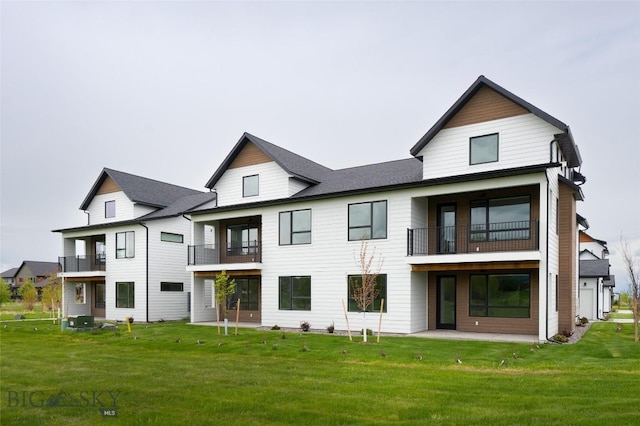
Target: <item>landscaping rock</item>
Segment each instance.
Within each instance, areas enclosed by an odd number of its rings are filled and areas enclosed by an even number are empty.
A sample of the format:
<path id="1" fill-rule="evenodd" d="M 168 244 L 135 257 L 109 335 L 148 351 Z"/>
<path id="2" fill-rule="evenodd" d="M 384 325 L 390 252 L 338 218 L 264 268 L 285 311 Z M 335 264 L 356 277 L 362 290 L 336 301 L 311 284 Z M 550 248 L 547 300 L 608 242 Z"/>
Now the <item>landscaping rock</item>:
<path id="1" fill-rule="evenodd" d="M 27 318 L 22 314 L 16 314 L 14 317 L 15 320 L 22 320 Z"/>

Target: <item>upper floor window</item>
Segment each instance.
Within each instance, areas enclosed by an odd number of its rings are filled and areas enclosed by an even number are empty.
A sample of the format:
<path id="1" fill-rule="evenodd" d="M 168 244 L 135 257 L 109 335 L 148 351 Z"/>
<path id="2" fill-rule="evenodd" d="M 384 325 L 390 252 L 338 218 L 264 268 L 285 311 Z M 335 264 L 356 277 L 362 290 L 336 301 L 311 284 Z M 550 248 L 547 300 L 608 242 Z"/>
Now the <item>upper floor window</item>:
<path id="1" fill-rule="evenodd" d="M 303 210 L 280 212 L 279 219 L 279 241 L 280 245 L 311 244 L 311 210 L 309 209 Z"/>
<path id="2" fill-rule="evenodd" d="M 513 197 L 471 201 L 471 216 L 470 239 L 472 241 L 521 240 L 530 238 L 530 229 L 531 225 L 530 214 L 530 196 Z"/>
<path id="3" fill-rule="evenodd" d="M 530 318 L 530 283 L 531 279 L 529 274 L 495 274 L 491 275 L 470 275 L 470 289 L 469 316 L 497 317 L 508 318 Z"/>
<path id="4" fill-rule="evenodd" d="M 243 197 L 247 197 L 256 196 L 259 194 L 259 175 L 253 175 L 249 176 L 243 176 Z"/>
<path id="5" fill-rule="evenodd" d="M 178 234 L 165 232 L 161 232 L 161 241 L 167 242 L 182 243 L 184 242 L 184 237 L 182 234 Z"/>
<path id="6" fill-rule="evenodd" d="M 311 276 L 284 276 L 279 278 L 279 310 L 302 310 L 311 311 Z"/>
<path id="7" fill-rule="evenodd" d="M 470 165 L 494 162 L 498 162 L 498 134 L 497 133 L 476 137 L 470 137 Z"/>
<path id="8" fill-rule="evenodd" d="M 115 217 L 115 201 L 113 200 L 111 201 L 106 201 L 105 204 L 105 218 L 110 218 Z"/>
<path id="9" fill-rule="evenodd" d="M 134 231 L 124 232 L 116 233 L 116 258 L 133 258 L 135 254 L 135 237 Z"/>
<path id="10" fill-rule="evenodd" d="M 348 209 L 348 238 L 350 241 L 366 239 L 382 239 L 387 238 L 387 201 L 377 201 L 375 202 L 369 202 L 353 204 L 349 204 Z"/>

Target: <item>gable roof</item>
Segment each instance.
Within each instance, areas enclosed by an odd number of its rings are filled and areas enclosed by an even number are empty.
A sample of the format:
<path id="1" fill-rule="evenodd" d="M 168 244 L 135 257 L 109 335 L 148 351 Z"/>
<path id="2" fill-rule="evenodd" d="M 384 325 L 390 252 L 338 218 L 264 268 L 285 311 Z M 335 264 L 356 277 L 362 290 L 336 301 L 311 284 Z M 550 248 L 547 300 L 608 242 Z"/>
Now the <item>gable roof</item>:
<path id="1" fill-rule="evenodd" d="M 139 218 L 139 221 L 149 220 L 181 215 L 190 210 L 195 209 L 203 205 L 216 200 L 216 193 L 212 192 L 203 192 L 192 195 L 190 195 L 180 198 L 168 206 L 164 208 L 148 214 Z"/>
<path id="2" fill-rule="evenodd" d="M 205 187 L 212 189 L 216 183 L 240 153 L 247 143 L 251 142 L 272 160 L 288 173 L 298 179 L 313 184 L 320 183 L 325 175 L 332 170 L 306 158 L 270 143 L 264 140 L 245 132 L 225 159 L 206 184 Z"/>
<path id="3" fill-rule="evenodd" d="M 86 210 L 108 176 L 117 184 L 124 193 L 132 202 L 158 208 L 163 208 L 173 203 L 180 198 L 191 195 L 200 194 L 203 192 L 195 190 L 123 172 L 117 171 L 112 169 L 104 168 L 80 207 L 81 210 Z"/>
<path id="4" fill-rule="evenodd" d="M 500 86 L 485 77 L 481 75 L 431 128 L 411 149 L 410 152 L 414 157 L 424 148 L 467 103 L 481 88 L 488 87 L 504 97 L 550 124 L 559 129 L 562 133 L 555 135 L 569 166 L 574 167 L 579 166 L 582 162 L 581 156 L 570 132 L 569 126 Z"/>
<path id="5" fill-rule="evenodd" d="M 609 277 L 609 259 L 594 259 L 592 260 L 579 260 L 579 277 Z"/>
<path id="6" fill-rule="evenodd" d="M 17 270 L 14 276 L 19 274 L 20 270 L 25 267 L 29 269 L 34 276 L 39 277 L 45 277 L 52 273 L 58 272 L 59 264 L 56 262 L 34 261 L 23 261 L 21 265 Z"/>

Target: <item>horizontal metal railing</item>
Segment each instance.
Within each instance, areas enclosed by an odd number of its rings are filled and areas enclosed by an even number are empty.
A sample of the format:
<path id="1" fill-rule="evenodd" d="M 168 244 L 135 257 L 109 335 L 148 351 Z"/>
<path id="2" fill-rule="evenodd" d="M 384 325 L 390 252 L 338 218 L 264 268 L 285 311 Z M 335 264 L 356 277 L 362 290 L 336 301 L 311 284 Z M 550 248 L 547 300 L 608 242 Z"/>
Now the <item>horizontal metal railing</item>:
<path id="1" fill-rule="evenodd" d="M 261 262 L 261 245 L 260 241 L 246 241 L 248 242 L 229 243 L 222 251 L 219 247 L 212 245 L 192 245 L 188 246 L 188 265 L 224 264 L 227 263 L 238 263 Z"/>
<path id="2" fill-rule="evenodd" d="M 537 219 L 529 221 L 520 221 L 493 223 L 478 225 L 465 225 L 427 228 L 407 229 L 407 256 L 413 256 L 439 254 L 460 254 L 476 252 L 496 252 L 515 251 L 538 250 L 539 246 L 539 227 Z"/>
<path id="3" fill-rule="evenodd" d="M 105 257 L 101 255 L 97 256 L 69 256 L 59 257 L 58 259 L 62 272 L 78 272 L 101 271 L 105 271 L 106 267 L 106 261 Z"/>

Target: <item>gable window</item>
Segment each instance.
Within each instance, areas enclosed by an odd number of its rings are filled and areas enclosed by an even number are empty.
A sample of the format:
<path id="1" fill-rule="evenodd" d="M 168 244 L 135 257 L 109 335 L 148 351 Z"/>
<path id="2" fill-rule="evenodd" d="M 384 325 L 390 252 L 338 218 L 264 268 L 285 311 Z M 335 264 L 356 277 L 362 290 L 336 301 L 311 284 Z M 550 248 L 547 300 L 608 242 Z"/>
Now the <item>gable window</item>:
<path id="1" fill-rule="evenodd" d="M 279 278 L 279 310 L 298 310 L 311 311 L 311 276 L 284 276 Z"/>
<path id="2" fill-rule="evenodd" d="M 377 201 L 375 202 L 369 202 L 353 204 L 349 204 L 348 209 L 348 239 L 351 241 L 366 239 L 382 239 L 387 238 L 387 201 Z"/>
<path id="3" fill-rule="evenodd" d="M 116 233 L 116 258 L 133 258 L 135 253 L 135 248 L 134 231 L 124 232 Z"/>
<path id="4" fill-rule="evenodd" d="M 530 196 L 513 197 L 471 201 L 471 214 L 470 240 L 475 242 L 484 241 L 524 240 L 530 238 L 530 228 L 531 224 L 530 215 Z"/>
<path id="5" fill-rule="evenodd" d="M 259 194 L 259 175 L 253 175 L 249 176 L 243 176 L 243 197 L 247 197 L 256 196 Z"/>
<path id="6" fill-rule="evenodd" d="M 498 133 L 470 138 L 470 165 L 494 162 L 498 162 Z"/>
<path id="7" fill-rule="evenodd" d="M 160 291 L 163 292 L 183 292 L 183 283 L 175 282 L 161 282 L 160 285 Z"/>
<path id="8" fill-rule="evenodd" d="M 366 312 L 380 311 L 381 303 L 382 299 L 385 299 L 385 304 L 383 308 L 383 312 L 387 312 L 387 304 L 386 300 L 387 290 L 387 274 L 379 274 L 376 278 L 375 285 L 377 292 L 376 296 L 373 301 L 373 303 L 369 303 Z M 354 287 L 361 286 L 362 284 L 362 275 L 349 275 L 347 280 L 348 286 L 348 311 L 353 312 L 362 312 L 353 296 Z"/>
<path id="9" fill-rule="evenodd" d="M 530 274 L 496 274 L 492 275 L 470 275 L 470 291 L 469 316 L 514 318 L 530 318 L 530 295 L 531 291 L 530 278 Z"/>
<path id="10" fill-rule="evenodd" d="M 279 217 L 279 241 L 280 245 L 311 244 L 311 210 L 309 209 L 303 210 L 280 212 Z"/>
<path id="11" fill-rule="evenodd" d="M 106 201 L 105 204 L 105 218 L 111 218 L 115 217 L 115 201 L 111 200 L 113 201 Z"/>
<path id="12" fill-rule="evenodd" d="M 135 286 L 133 282 L 116 282 L 116 308 L 135 308 L 135 299 L 134 294 Z"/>
<path id="13" fill-rule="evenodd" d="M 161 241 L 168 242 L 179 243 L 183 243 L 184 241 L 184 237 L 182 234 L 178 234 L 165 232 L 161 232 Z"/>

